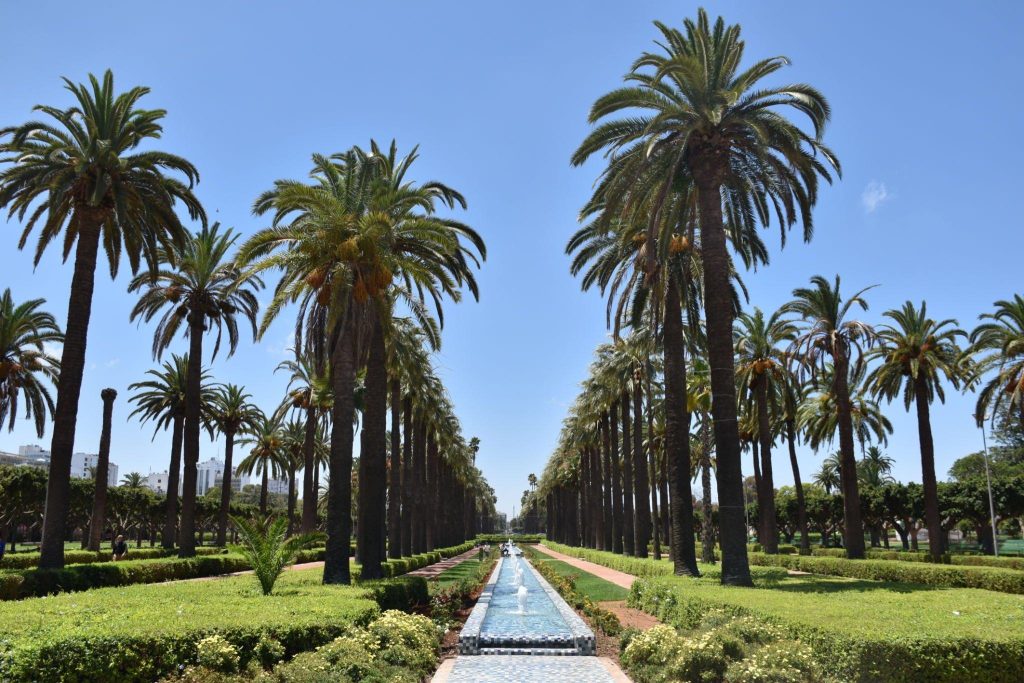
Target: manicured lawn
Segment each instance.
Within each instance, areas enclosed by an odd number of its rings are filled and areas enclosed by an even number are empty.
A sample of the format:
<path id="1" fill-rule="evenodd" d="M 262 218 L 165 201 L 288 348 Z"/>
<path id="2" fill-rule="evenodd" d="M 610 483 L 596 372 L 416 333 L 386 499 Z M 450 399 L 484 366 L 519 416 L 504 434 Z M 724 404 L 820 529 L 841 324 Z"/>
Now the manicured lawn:
<path id="1" fill-rule="evenodd" d="M 554 559 L 548 559 L 540 553 L 535 553 L 531 560 L 536 564 L 543 564 L 563 576 L 572 577 L 575 582 L 576 589 L 585 596 L 596 602 L 625 600 L 629 593 L 628 590 L 590 573 L 572 566 L 563 561 Z"/>
<path id="2" fill-rule="evenodd" d="M 454 567 L 446 570 L 433 579 L 430 583 L 442 588 L 465 579 L 473 578 L 480 567 L 483 563 L 476 559 L 471 559 L 462 562 Z"/>
<path id="3" fill-rule="evenodd" d="M 271 596 L 262 596 L 253 576 L 100 589 L 0 604 L 0 680 L 94 681 L 153 680 L 194 659 L 196 641 L 213 632 L 220 633 L 237 645 L 251 649 L 261 633 L 274 633 L 290 653 L 312 648 L 341 634 L 347 624 L 365 623 L 379 612 L 377 604 L 359 587 L 323 586 L 321 569 L 285 571 Z"/>

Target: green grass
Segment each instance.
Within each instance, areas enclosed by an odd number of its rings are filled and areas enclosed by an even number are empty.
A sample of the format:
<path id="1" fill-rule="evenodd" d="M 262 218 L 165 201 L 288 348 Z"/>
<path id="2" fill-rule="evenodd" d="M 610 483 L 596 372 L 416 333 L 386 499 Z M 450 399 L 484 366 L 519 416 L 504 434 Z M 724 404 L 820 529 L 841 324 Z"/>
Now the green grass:
<path id="1" fill-rule="evenodd" d="M 291 654 L 313 648 L 341 634 L 347 624 L 368 622 L 379 610 L 364 588 L 321 585 L 321 569 L 286 571 L 271 596 L 263 596 L 253 576 L 100 589 L 0 604 L 0 680 L 95 681 L 151 681 L 194 659 L 197 640 L 218 632 L 242 650 L 250 651 L 261 634 L 273 634 Z"/>
<path id="2" fill-rule="evenodd" d="M 472 559 L 464 561 L 457 565 L 442 572 L 430 582 L 441 588 L 445 587 L 463 580 L 473 578 L 481 566 L 486 563 L 476 559 Z"/>
<path id="3" fill-rule="evenodd" d="M 574 580 L 576 589 L 594 602 L 619 601 L 625 600 L 629 593 L 628 590 L 590 573 L 572 566 L 565 562 L 544 556 L 540 553 L 534 553 L 531 562 L 538 564 L 542 563 L 562 576 L 570 577 Z"/>

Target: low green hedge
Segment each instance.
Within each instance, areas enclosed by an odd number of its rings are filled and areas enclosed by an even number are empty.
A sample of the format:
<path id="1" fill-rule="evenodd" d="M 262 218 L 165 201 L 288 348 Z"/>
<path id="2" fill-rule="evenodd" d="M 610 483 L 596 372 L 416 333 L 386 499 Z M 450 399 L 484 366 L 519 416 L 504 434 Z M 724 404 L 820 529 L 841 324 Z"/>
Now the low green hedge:
<path id="1" fill-rule="evenodd" d="M 510 539 L 517 544 L 533 544 L 545 542 L 545 536 L 542 534 L 513 534 L 509 535 L 495 534 L 478 534 L 475 539 L 476 543 L 500 544 L 506 542 Z"/>
<path id="2" fill-rule="evenodd" d="M 734 616 L 750 616 L 786 630 L 790 636 L 809 646 L 826 674 L 836 680 L 853 683 L 961 683 L 965 681 L 1008 683 L 1024 680 L 1024 624 L 1019 616 L 1024 600 L 970 589 L 904 591 L 881 583 L 866 587 L 859 582 L 833 578 L 794 577 L 770 584 L 755 578 L 755 589 L 723 586 L 707 581 L 674 577 L 635 580 L 627 604 L 641 609 L 678 628 L 691 630 L 716 613 Z"/>
<path id="3" fill-rule="evenodd" d="M 237 648 L 244 660 L 253 656 L 258 641 L 265 636 L 278 640 L 288 657 L 332 641 L 353 625 L 366 625 L 380 613 L 365 588 L 322 585 L 322 572 L 313 569 L 286 572 L 273 595 L 263 596 L 254 578 L 248 576 L 227 578 L 214 582 L 189 582 L 99 589 L 82 593 L 30 599 L 19 603 L 0 603 L 0 681 L 45 681 L 53 683 L 148 683 L 196 662 L 198 640 L 217 633 Z"/>
<path id="4" fill-rule="evenodd" d="M 941 563 L 964 566 L 975 566 L 992 567 L 1005 569 L 1024 570 L 1024 558 L 1018 557 L 997 557 L 988 555 L 960 554 L 945 553 L 941 557 Z M 923 551 L 882 550 L 875 549 L 866 551 L 866 559 L 879 560 L 893 560 L 909 562 L 918 562 L 933 563 L 931 555 Z M 845 551 L 833 556 L 845 557 Z"/>
<path id="5" fill-rule="evenodd" d="M 544 546 L 554 551 L 605 566 L 638 577 L 674 576 L 673 563 L 665 560 L 657 561 L 650 558 L 635 558 L 604 551 L 568 546 L 546 540 Z M 785 577 L 787 572 L 781 569 L 770 567 L 751 567 L 752 574 L 768 579 Z M 716 565 L 698 563 L 702 576 L 720 578 L 722 569 Z"/>
<path id="6" fill-rule="evenodd" d="M 357 583 L 384 610 L 394 609 L 406 612 L 411 612 L 430 603 L 430 596 L 427 580 L 423 577 L 403 577 Z"/>
<path id="7" fill-rule="evenodd" d="M 108 549 L 97 552 L 86 550 L 71 550 L 64 553 L 65 566 L 70 565 L 99 563 L 112 561 L 112 554 Z M 38 565 L 39 553 L 20 553 L 13 555 L 6 555 L 0 562 L 0 570 L 34 568 Z M 154 559 L 172 557 L 177 555 L 177 549 L 169 550 L 160 547 L 148 548 L 137 548 L 129 547 L 127 558 L 133 560 Z M 223 553 L 224 549 L 217 547 L 197 547 L 196 554 L 202 556 L 219 554 Z"/>
<path id="8" fill-rule="evenodd" d="M 390 559 L 382 564 L 385 577 L 394 577 L 402 575 L 469 551 L 474 548 L 474 542 L 467 542 L 460 545 L 437 549 L 432 551 L 398 559 Z"/>
<path id="9" fill-rule="evenodd" d="M 766 555 L 762 553 L 749 553 L 750 564 L 766 566 L 779 566 L 815 574 L 884 581 L 918 584 L 954 588 L 976 588 L 1007 593 L 1024 594 L 1024 573 L 1017 570 L 987 567 L 959 566 L 885 560 L 851 560 L 842 558 L 813 556 Z"/>

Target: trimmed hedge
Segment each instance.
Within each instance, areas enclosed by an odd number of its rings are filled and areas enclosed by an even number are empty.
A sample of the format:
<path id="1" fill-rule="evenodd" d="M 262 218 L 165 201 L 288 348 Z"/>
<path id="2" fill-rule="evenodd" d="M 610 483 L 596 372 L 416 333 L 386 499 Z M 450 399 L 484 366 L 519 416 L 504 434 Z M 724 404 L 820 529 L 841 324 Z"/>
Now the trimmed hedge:
<path id="1" fill-rule="evenodd" d="M 319 570 L 285 572 L 278 585 L 284 589 L 265 597 L 252 577 L 231 577 L 217 582 L 193 582 L 112 588 L 0 605 L 0 681 L 46 681 L 54 683 L 148 683 L 196 662 L 198 640 L 217 633 L 231 643 L 246 661 L 253 656 L 261 636 L 272 637 L 280 643 L 289 657 L 326 643 L 343 634 L 351 625 L 366 625 L 380 613 L 364 588 L 322 585 Z"/>
<path id="2" fill-rule="evenodd" d="M 605 566 L 638 577 L 674 576 L 673 564 L 668 561 L 658 561 L 648 558 L 636 558 L 597 550 L 568 546 L 548 541 L 544 545 L 554 551 Z M 784 570 L 768 567 L 751 567 L 752 574 L 766 579 L 775 579 L 784 578 L 788 573 Z M 716 565 L 698 563 L 702 576 L 720 578 L 722 569 Z"/>
<path id="3" fill-rule="evenodd" d="M 427 580 L 423 577 L 399 577 L 358 583 L 377 604 L 383 610 L 393 609 L 410 612 L 430 603 L 430 596 Z"/>
<path id="4" fill-rule="evenodd" d="M 752 565 L 775 566 L 817 574 L 883 581 L 909 583 L 954 588 L 976 588 L 1007 593 L 1024 594 L 1024 573 L 1017 570 L 987 567 L 959 566 L 885 560 L 853 560 L 831 557 L 771 555 L 760 553 L 749 553 L 749 560 Z"/>
<path id="5" fill-rule="evenodd" d="M 96 552 L 86 550 L 71 550 L 64 553 L 65 566 L 70 565 L 100 563 L 113 561 L 111 551 L 103 550 Z M 4 556 L 0 563 L 0 570 L 36 568 L 39 561 L 39 554 L 29 552 Z M 168 550 L 161 547 L 147 548 L 139 548 L 129 547 L 127 557 L 131 560 L 155 559 L 173 557 L 177 555 L 177 549 Z M 216 547 L 196 547 L 196 554 L 202 556 L 220 554 L 224 552 L 224 548 Z"/>
<path id="6" fill-rule="evenodd" d="M 989 683 L 1013 683 L 1024 680 L 1024 634 L 1018 614 L 1020 606 L 978 590 L 893 592 L 882 583 L 873 591 L 846 585 L 841 580 L 800 577 L 767 587 L 755 579 L 756 589 L 719 586 L 706 581 L 676 578 L 642 579 L 634 582 L 627 603 L 658 617 L 663 622 L 685 630 L 695 629 L 705 617 L 716 612 L 736 616 L 750 616 L 776 625 L 812 649 L 816 660 L 830 677 L 849 683 L 960 683 L 964 681 L 985 681 Z M 958 622 L 959 610 L 951 613 L 950 606 L 964 610 Z"/>
<path id="7" fill-rule="evenodd" d="M 510 539 L 517 544 L 533 544 L 545 542 L 545 536 L 542 534 L 512 534 L 508 535 L 496 534 L 478 534 L 475 538 L 475 543 L 501 544 L 506 542 Z"/>
<path id="8" fill-rule="evenodd" d="M 432 551 L 398 559 L 390 559 L 382 564 L 385 577 L 391 578 L 402 575 L 472 550 L 475 546 L 473 542 L 467 542 L 460 545 L 444 548 L 436 549 Z"/>

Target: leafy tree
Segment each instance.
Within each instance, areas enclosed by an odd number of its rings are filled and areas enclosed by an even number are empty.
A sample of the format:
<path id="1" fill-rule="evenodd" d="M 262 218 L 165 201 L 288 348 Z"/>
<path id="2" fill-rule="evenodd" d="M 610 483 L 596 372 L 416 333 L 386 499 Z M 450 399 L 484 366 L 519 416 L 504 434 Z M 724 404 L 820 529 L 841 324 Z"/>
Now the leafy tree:
<path id="1" fill-rule="evenodd" d="M 9 431 L 13 431 L 18 410 L 19 396 L 25 401 L 25 418 L 34 419 L 37 435 L 42 438 L 48 414 L 53 415 L 54 405 L 50 393 L 42 380 L 55 382 L 59 374 L 59 359 L 46 353 L 45 343 L 62 343 L 63 337 L 52 315 L 39 309 L 45 303 L 45 299 L 34 299 L 16 305 L 9 289 L 5 289 L 0 299 L 0 427 L 6 420 Z"/>
<path id="2" fill-rule="evenodd" d="M 840 279 L 837 274 L 833 285 L 821 276 L 811 277 L 811 287 L 794 289 L 794 300 L 784 306 L 783 310 L 797 315 L 804 321 L 804 325 L 793 345 L 804 366 L 813 374 L 824 373 L 828 365 L 832 365 L 830 393 L 834 397 L 841 459 L 840 475 L 845 509 L 844 544 L 851 559 L 864 559 L 863 526 L 861 522 L 854 447 L 853 409 L 849 382 L 850 370 L 857 371 L 862 362 L 863 348 L 874 342 L 874 330 L 869 324 L 848 318 L 854 305 L 867 311 L 867 303 L 863 296 L 870 288 L 865 288 L 844 299 L 840 291 Z"/>
<path id="3" fill-rule="evenodd" d="M 705 11 L 699 9 L 696 21 L 686 20 L 684 32 L 656 23 L 662 35 L 661 53 L 643 53 L 627 77 L 630 85 L 606 94 L 593 105 L 589 118 L 593 123 L 627 110 L 629 118 L 601 122 L 582 144 L 572 159 L 578 165 L 603 147 L 611 151 L 613 164 L 632 155 L 637 165 L 636 179 L 663 189 L 662 197 L 675 182 L 691 182 L 696 190 L 697 214 L 686 222 L 699 224 L 712 383 L 721 510 L 722 582 L 750 585 L 742 515 L 740 451 L 734 390 L 732 265 L 726 244 L 727 233 L 756 222 L 769 223 L 771 207 L 775 207 L 782 229 L 802 220 L 807 240 L 812 231 L 811 210 L 817 199 L 818 176 L 830 179 L 829 166 L 838 170 L 838 162 L 822 142 L 823 130 L 830 116 L 829 104 L 817 90 L 807 85 L 763 86 L 758 82 L 790 63 L 783 56 L 762 60 L 741 71 L 739 67 L 744 47 L 738 25 L 727 26 L 721 17 L 712 25 Z M 778 112 L 788 106 L 810 117 L 815 135 L 809 135 Z M 656 222 L 662 200 L 654 205 L 651 222 Z M 650 271 L 655 263 L 654 252 L 648 251 Z"/>
<path id="4" fill-rule="evenodd" d="M 941 521 L 939 512 L 934 450 L 929 407 L 935 397 L 944 402 L 943 379 L 956 389 L 970 381 L 973 370 L 965 361 L 965 356 L 957 341 L 968 336 L 953 319 L 936 321 L 928 317 L 925 302 L 918 309 L 908 300 L 901 309 L 888 310 L 884 315 L 893 322 L 880 326 L 877 331 L 878 345 L 870 356 L 881 361 L 868 378 L 875 392 L 890 401 L 902 392 L 905 407 L 908 411 L 912 403 L 916 406 L 925 502 L 925 513 L 930 539 L 941 538 Z M 933 541 L 929 545 L 933 561 L 940 561 L 943 549 L 942 545 Z"/>
<path id="5" fill-rule="evenodd" d="M 184 323 L 189 344 L 183 441 L 184 467 L 182 492 L 180 557 L 194 556 L 194 515 L 200 430 L 204 420 L 201 404 L 203 336 L 211 327 L 216 328 L 216 339 L 212 356 L 217 357 L 223 332 L 227 331 L 228 355 L 234 354 L 238 343 L 238 323 L 240 319 L 249 322 L 255 339 L 258 304 L 255 293 L 263 286 L 257 275 L 245 274 L 227 254 L 239 236 L 230 229 L 221 233 L 219 222 L 201 229 L 182 243 L 159 251 L 162 267 L 152 274 L 135 277 L 128 290 L 143 292 L 131 313 L 131 319 L 141 318 L 147 322 L 162 311 L 162 315 L 154 333 L 153 354 L 157 358 L 169 347 Z"/>
<path id="6" fill-rule="evenodd" d="M 137 272 L 144 259 L 150 271 L 156 271 L 160 251 L 185 241 L 186 232 L 174 208 L 179 200 L 191 218 L 205 223 L 205 214 L 191 187 L 200 178 L 194 166 L 183 158 L 155 150 L 136 151 L 141 144 L 160 137 L 165 110 L 139 110 L 137 103 L 150 89 L 140 86 L 116 94 L 113 75 L 108 69 L 101 81 L 91 74 L 87 85 L 63 79 L 77 103 L 65 109 L 41 105 L 34 107 L 54 121 L 32 121 L 0 130 L 0 164 L 8 164 L 0 173 L 0 205 L 25 223 L 19 247 L 23 249 L 34 228 L 41 227 L 35 250 L 35 264 L 63 231 L 62 252 L 65 260 L 75 248 L 75 259 L 57 390 L 40 567 L 62 568 L 70 479 L 70 472 L 98 253 L 101 243 L 114 277 L 124 254 L 133 273 Z"/>

